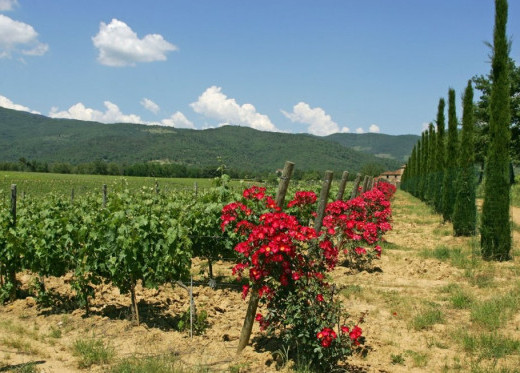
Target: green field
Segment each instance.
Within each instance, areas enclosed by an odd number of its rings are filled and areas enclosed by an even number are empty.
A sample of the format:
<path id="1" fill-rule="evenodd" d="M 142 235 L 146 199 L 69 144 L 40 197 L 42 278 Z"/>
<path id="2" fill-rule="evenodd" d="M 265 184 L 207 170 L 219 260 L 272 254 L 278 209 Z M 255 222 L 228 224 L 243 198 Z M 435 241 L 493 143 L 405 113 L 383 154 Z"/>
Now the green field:
<path id="1" fill-rule="evenodd" d="M 107 184 L 108 189 L 113 188 L 126 184 L 130 190 L 135 190 L 145 186 L 154 187 L 157 181 L 160 190 L 166 192 L 178 190 L 195 190 L 195 183 L 200 191 L 212 186 L 212 179 L 170 178 L 132 177 L 101 175 L 87 175 L 43 173 L 0 171 L 0 193 L 5 199 L 10 193 L 11 185 L 16 183 L 18 195 L 28 197 L 34 197 L 52 193 L 70 196 L 74 188 L 74 196 L 81 196 L 88 192 L 93 193 L 97 191 L 101 193 L 103 184 Z M 240 182 L 237 181 L 233 184 L 240 185 Z"/>

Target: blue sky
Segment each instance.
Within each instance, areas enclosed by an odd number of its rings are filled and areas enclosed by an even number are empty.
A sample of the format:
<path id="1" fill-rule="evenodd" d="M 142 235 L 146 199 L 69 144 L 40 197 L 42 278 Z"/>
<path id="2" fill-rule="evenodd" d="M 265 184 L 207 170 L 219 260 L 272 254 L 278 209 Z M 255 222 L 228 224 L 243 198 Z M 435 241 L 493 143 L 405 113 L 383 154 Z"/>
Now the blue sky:
<path id="1" fill-rule="evenodd" d="M 495 2 L 491 0 L 256 0 L 155 0 L 151 1 L 117 0 L 0 0 L 0 106 L 40 113 L 44 115 L 108 122 L 133 122 L 202 129 L 226 124 L 248 126 L 263 130 L 298 133 L 305 132 L 321 136 L 336 132 L 377 132 L 389 134 L 421 134 L 424 124 L 434 120 L 439 97 L 447 97 L 449 87 L 456 89 L 459 106 L 461 93 L 471 76 L 489 73 L 489 48 L 483 43 L 492 41 Z M 520 1 L 512 0 L 509 5 L 508 35 L 513 39 L 511 57 L 520 63 L 520 23 L 515 15 L 520 15 Z"/>

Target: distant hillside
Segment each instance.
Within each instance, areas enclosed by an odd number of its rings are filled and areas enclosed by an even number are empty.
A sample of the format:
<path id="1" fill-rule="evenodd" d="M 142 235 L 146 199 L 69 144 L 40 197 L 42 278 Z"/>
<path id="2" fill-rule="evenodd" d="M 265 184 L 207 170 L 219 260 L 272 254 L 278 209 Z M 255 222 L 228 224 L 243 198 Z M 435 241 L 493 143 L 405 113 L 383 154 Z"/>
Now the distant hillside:
<path id="1" fill-rule="evenodd" d="M 323 138 L 332 141 L 359 151 L 369 153 L 381 158 L 390 158 L 402 162 L 406 161 L 412 151 L 413 147 L 418 141 L 420 136 L 414 135 L 403 135 L 393 136 L 384 134 L 372 133 L 361 134 L 341 133 L 336 133 Z"/>
<path id="2" fill-rule="evenodd" d="M 29 113 L 0 108 L 0 161 L 17 161 L 22 158 L 47 162 L 67 162 L 74 164 L 99 160 L 128 164 L 140 162 L 158 161 L 176 163 L 194 167 L 209 167 L 217 164 L 217 157 L 221 156 L 227 166 L 253 174 L 272 171 L 282 167 L 285 160 L 292 160 L 300 170 L 317 170 L 322 171 L 328 169 L 338 172 L 345 170 L 357 173 L 365 163 L 379 163 L 386 169 L 396 169 L 402 160 L 379 158 L 372 155 L 348 148 L 331 140 L 333 136 L 328 139 L 304 134 L 291 134 L 264 132 L 245 127 L 227 126 L 215 129 L 195 130 L 133 124 L 105 124 L 75 120 L 55 119 Z"/>

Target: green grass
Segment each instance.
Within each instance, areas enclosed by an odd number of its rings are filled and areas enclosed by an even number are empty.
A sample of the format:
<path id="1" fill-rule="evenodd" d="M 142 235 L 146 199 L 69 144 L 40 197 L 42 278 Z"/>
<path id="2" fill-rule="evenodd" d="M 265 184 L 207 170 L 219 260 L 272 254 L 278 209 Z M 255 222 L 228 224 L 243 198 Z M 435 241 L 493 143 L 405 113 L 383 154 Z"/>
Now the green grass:
<path id="1" fill-rule="evenodd" d="M 497 359 L 502 358 L 508 355 L 520 353 L 520 340 L 513 339 L 498 333 L 484 333 L 476 335 L 463 332 L 461 337 L 463 349 L 470 354 L 479 356 L 479 358 L 490 359 Z"/>
<path id="2" fill-rule="evenodd" d="M 361 294 L 362 290 L 362 288 L 360 285 L 354 284 L 350 284 L 352 285 L 347 285 L 347 286 L 340 290 L 340 294 L 346 297 L 346 298 L 350 298 L 351 296 Z"/>
<path id="3" fill-rule="evenodd" d="M 29 198 L 54 193 L 68 197 L 71 197 L 71 190 L 74 189 L 74 196 L 80 196 L 89 193 L 101 192 L 103 183 L 110 187 L 120 185 L 124 182 L 128 183 L 128 188 L 132 190 L 136 190 L 144 186 L 155 187 L 156 180 L 161 191 L 168 192 L 179 190 L 194 190 L 195 182 L 200 191 L 212 186 L 212 179 L 174 178 L 131 177 L 100 175 L 59 174 L 26 172 L 0 171 L 0 199 L 6 199 L 10 198 L 10 189 L 12 184 L 16 184 L 19 197 L 25 196 Z M 231 185 L 239 186 L 241 182 L 235 181 Z"/>
<path id="4" fill-rule="evenodd" d="M 471 308 L 471 321 L 482 327 L 492 330 L 504 326 L 507 321 L 520 309 L 520 292 L 517 290 L 509 292 L 505 295 L 499 296 L 483 301 L 475 303 Z"/>
<path id="5" fill-rule="evenodd" d="M 430 329 L 434 324 L 443 323 L 444 321 L 444 317 L 441 311 L 438 306 L 434 305 L 430 305 L 425 309 L 420 312 L 413 317 L 412 322 L 412 326 L 416 331 Z"/>
<path id="6" fill-rule="evenodd" d="M 153 356 L 141 358 L 135 357 L 126 358 L 115 365 L 110 371 L 112 373 L 181 373 L 186 372 L 180 363 L 178 357 L 174 354 L 166 354 L 168 355 Z"/>
<path id="7" fill-rule="evenodd" d="M 115 350 L 110 344 L 106 344 L 102 339 L 92 338 L 94 339 L 78 339 L 74 341 L 72 348 L 73 355 L 78 358 L 78 364 L 80 368 L 90 368 L 92 365 L 107 364 L 111 363 L 115 355 Z"/>
<path id="8" fill-rule="evenodd" d="M 429 358 L 427 354 L 418 352 L 411 350 L 407 350 L 406 353 L 407 356 L 411 357 L 411 358 L 413 362 L 413 367 L 424 367 L 427 365 Z"/>

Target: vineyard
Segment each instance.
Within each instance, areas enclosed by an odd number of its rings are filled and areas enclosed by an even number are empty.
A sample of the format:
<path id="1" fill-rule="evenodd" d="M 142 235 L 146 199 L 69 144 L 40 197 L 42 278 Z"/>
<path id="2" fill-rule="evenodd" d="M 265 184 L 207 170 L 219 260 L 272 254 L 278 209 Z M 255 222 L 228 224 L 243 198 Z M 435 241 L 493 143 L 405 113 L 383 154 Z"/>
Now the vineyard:
<path id="1" fill-rule="evenodd" d="M 390 232 L 386 199 L 392 191 L 383 183 L 356 198 L 348 200 L 354 190 L 364 191 L 359 180 L 342 193 L 342 186 L 329 180 L 304 191 L 296 184 L 289 185 L 283 211 L 276 207 L 276 188 L 252 187 L 240 192 L 230 186 L 226 175 L 216 179 L 213 187 L 197 193 L 192 189 L 168 194 L 153 186 L 131 191 L 120 183 L 109 187 L 106 197 L 100 191 L 73 199 L 57 194 L 17 200 L 16 222 L 12 221 L 12 207 L 7 197 L 2 204 L 2 296 L 5 302 L 0 319 L 2 360 L 7 369 L 26 369 L 63 372 L 85 369 L 92 371 L 274 371 L 280 368 L 300 371 L 319 370 L 311 361 L 303 361 L 302 356 L 311 356 L 322 365 L 355 371 L 494 371 L 514 371 L 520 352 L 518 315 L 518 285 L 513 279 L 519 272 L 518 262 L 485 264 L 475 254 L 475 238 L 454 238 L 448 225 L 409 195 L 399 191 L 393 202 L 393 228 Z M 258 302 L 251 340 L 239 356 L 235 352 L 242 339 L 244 317 L 248 314 L 256 293 Z M 508 311 L 493 322 L 494 306 Z M 319 204 L 329 187 L 326 207 L 322 211 Z M 317 225 L 322 225 L 320 238 L 315 237 Z"/>

